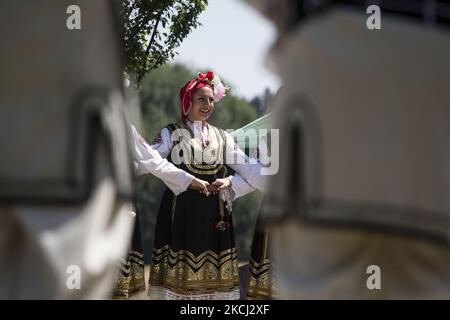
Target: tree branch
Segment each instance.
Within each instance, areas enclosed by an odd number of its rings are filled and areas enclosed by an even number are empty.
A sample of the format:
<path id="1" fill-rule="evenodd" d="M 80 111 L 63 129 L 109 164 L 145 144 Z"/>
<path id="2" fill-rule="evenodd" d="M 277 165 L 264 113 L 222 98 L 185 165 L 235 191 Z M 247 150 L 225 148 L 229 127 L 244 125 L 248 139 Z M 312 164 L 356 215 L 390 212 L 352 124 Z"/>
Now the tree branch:
<path id="1" fill-rule="evenodd" d="M 153 43 L 158 27 L 163 11 L 162 9 L 159 13 L 156 21 L 154 27 L 152 34 L 146 49 L 144 57 L 145 57 L 143 69 L 145 73 L 145 71 L 147 67 L 148 55 L 150 51 L 152 43 Z M 143 75 L 139 75 L 139 81 L 142 80 Z"/>

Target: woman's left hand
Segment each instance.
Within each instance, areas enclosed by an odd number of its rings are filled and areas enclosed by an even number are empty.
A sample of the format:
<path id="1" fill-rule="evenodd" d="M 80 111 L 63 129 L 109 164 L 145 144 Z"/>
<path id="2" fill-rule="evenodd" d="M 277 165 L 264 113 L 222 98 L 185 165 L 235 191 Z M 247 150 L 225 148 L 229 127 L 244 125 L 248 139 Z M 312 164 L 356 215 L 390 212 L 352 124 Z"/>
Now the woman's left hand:
<path id="1" fill-rule="evenodd" d="M 231 180 L 228 178 L 223 178 L 221 179 L 217 179 L 211 184 L 212 188 L 211 192 L 214 194 L 217 194 L 221 190 L 231 186 Z"/>

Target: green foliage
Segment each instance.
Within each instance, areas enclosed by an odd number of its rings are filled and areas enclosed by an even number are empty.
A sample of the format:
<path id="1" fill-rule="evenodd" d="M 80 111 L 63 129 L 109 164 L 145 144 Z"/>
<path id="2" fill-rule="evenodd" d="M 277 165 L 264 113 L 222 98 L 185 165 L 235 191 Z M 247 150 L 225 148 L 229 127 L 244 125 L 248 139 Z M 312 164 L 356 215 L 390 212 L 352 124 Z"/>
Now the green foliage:
<path id="1" fill-rule="evenodd" d="M 150 73 L 143 81 L 140 93 L 142 121 L 142 133 L 149 142 L 167 125 L 180 120 L 180 108 L 179 89 L 190 79 L 197 74 L 181 65 L 164 65 Z M 146 263 L 150 263 L 151 251 L 153 243 L 153 234 L 157 212 L 165 185 L 158 179 L 149 174 L 138 178 L 136 198 L 138 210 L 141 218 L 141 225 Z M 248 260 L 249 256 L 256 218 L 261 195 L 255 192 L 233 202 L 233 214 L 237 247 L 240 260 Z M 245 100 L 237 97 L 230 92 L 226 97 L 216 104 L 214 112 L 209 122 L 218 127 L 225 129 L 237 129 L 252 121 L 256 118 L 256 111 Z M 222 81 L 227 84 L 226 78 Z"/>
<path id="2" fill-rule="evenodd" d="M 225 129 L 237 129 L 256 119 L 256 112 L 246 101 L 231 94 L 229 94 L 225 97 L 218 103 L 216 108 L 209 121 L 216 126 Z"/>
<path id="3" fill-rule="evenodd" d="M 164 127 L 170 123 L 179 121 L 180 117 L 180 105 L 179 90 L 187 81 L 193 77 L 193 72 L 180 65 L 165 65 L 155 70 L 144 79 L 140 93 L 141 107 L 141 111 L 143 126 L 143 133 L 147 139 L 154 138 L 160 131 Z"/>
<path id="4" fill-rule="evenodd" d="M 274 96 L 270 90 L 270 89 L 266 88 L 262 94 L 255 97 L 249 102 L 255 109 L 257 113 L 258 117 L 259 117 L 266 113 L 270 111 L 270 102 Z"/>
<path id="5" fill-rule="evenodd" d="M 200 13 L 204 11 L 209 2 L 205 0 L 121 0 L 121 15 L 124 22 L 124 46 L 126 62 L 125 71 L 129 74 L 135 75 L 138 83 L 140 83 L 146 74 L 164 64 L 175 56 L 176 52 L 175 50 L 193 29 L 199 26 L 198 18 Z"/>

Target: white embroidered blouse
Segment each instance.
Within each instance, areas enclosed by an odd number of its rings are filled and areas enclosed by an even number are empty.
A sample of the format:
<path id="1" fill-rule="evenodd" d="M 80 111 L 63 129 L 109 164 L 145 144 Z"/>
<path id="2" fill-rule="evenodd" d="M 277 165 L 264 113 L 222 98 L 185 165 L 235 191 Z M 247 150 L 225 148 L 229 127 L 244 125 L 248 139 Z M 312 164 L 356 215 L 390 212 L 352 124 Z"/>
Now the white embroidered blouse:
<path id="1" fill-rule="evenodd" d="M 135 170 L 138 174 L 151 173 L 160 179 L 170 188 L 173 193 L 177 195 L 185 191 L 190 184 L 194 176 L 183 170 L 177 167 L 166 159 L 169 155 L 172 149 L 173 143 L 170 132 L 167 128 L 163 128 L 159 136 L 154 140 L 152 144 L 148 144 L 145 140 L 138 132 L 134 126 L 132 126 L 134 157 Z M 224 132 L 226 141 L 225 156 L 225 164 L 232 168 L 237 174 L 227 177 L 232 180 L 231 188 L 235 194 L 230 198 L 233 200 L 257 189 L 264 191 L 265 183 L 265 176 L 260 174 L 261 164 L 255 160 L 251 161 L 237 145 L 232 137 L 226 132 Z M 194 133 L 194 137 L 203 145 L 207 144 L 209 125 L 204 125 L 200 122 L 185 122 Z"/>

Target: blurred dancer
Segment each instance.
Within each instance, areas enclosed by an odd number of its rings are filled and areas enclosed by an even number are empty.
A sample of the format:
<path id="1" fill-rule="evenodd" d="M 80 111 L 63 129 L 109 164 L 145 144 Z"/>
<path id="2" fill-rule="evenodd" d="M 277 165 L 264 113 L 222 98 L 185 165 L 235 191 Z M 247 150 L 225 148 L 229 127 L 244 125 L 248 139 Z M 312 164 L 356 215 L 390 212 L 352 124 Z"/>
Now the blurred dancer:
<path id="1" fill-rule="evenodd" d="M 269 183 L 266 199 L 262 214 L 266 221 L 272 221 L 271 230 L 272 258 L 277 267 L 281 298 L 392 298 L 450 298 L 450 257 L 447 236 L 450 225 L 450 202 L 449 198 L 450 156 L 447 142 L 450 136 L 450 93 L 446 86 L 449 71 L 450 39 L 446 1 L 267 1 L 250 2 L 275 23 L 280 34 L 271 51 L 271 63 L 283 80 L 283 93 L 274 109 L 274 128 L 280 128 L 280 171 Z M 370 4 L 379 4 L 381 29 L 368 29 L 368 20 L 372 13 L 365 13 Z"/>

